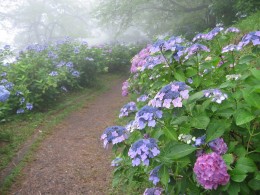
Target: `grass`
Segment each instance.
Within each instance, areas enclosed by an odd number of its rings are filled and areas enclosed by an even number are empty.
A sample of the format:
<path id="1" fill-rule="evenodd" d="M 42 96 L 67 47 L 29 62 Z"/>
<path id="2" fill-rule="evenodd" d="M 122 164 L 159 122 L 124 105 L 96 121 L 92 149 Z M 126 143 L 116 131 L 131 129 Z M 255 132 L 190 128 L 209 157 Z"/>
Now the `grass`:
<path id="1" fill-rule="evenodd" d="M 38 131 L 42 132 L 37 135 L 37 137 L 30 146 L 25 155 L 23 159 L 17 164 L 8 177 L 6 177 L 4 181 L 0 187 L 0 194 L 5 194 L 17 176 L 20 175 L 22 169 L 26 164 L 26 163 L 32 159 L 34 151 L 38 148 L 40 144 L 45 137 L 52 133 L 53 127 L 58 124 L 67 116 L 71 113 L 83 107 L 86 103 L 90 101 L 99 94 L 103 92 L 109 88 L 109 84 L 114 80 L 120 76 L 116 75 L 102 75 L 100 78 L 100 84 L 91 89 L 84 89 L 78 92 L 73 93 L 66 96 L 60 99 L 59 103 L 46 112 L 42 113 L 32 113 L 31 115 L 24 117 L 19 116 L 15 117 L 13 121 L 1 124 L 0 129 L 1 136 L 0 161 L 0 171 L 7 167 L 13 158 L 24 143 L 28 140 Z"/>

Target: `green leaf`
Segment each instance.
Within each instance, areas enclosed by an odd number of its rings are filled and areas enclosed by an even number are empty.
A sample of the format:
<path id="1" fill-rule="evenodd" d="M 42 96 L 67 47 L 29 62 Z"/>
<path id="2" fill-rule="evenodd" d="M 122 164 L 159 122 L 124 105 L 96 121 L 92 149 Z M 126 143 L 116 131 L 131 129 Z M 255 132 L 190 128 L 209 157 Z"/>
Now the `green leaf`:
<path id="1" fill-rule="evenodd" d="M 223 120 L 213 120 L 208 126 L 206 133 L 206 142 L 208 142 L 222 136 L 227 129 L 229 129 L 230 125 L 229 123 Z"/>
<path id="2" fill-rule="evenodd" d="M 236 168 L 241 170 L 242 171 L 246 173 L 249 172 L 254 172 L 258 169 L 257 168 L 253 160 L 249 158 L 245 157 L 240 158 L 238 159 L 236 164 Z"/>
<path id="3" fill-rule="evenodd" d="M 238 183 L 232 182 L 229 186 L 228 191 L 227 191 L 229 195 L 238 195 L 240 191 L 240 185 Z"/>
<path id="4" fill-rule="evenodd" d="M 188 116 L 179 116 L 181 117 L 173 118 L 171 121 L 171 125 L 178 125 L 184 123 L 182 122 L 186 122 L 190 119 L 189 118 Z"/>
<path id="5" fill-rule="evenodd" d="M 258 93 L 252 92 L 248 90 L 242 90 L 243 96 L 247 104 L 248 103 L 250 105 L 260 109 L 260 103 L 259 98 L 260 100 L 260 95 Z"/>
<path id="6" fill-rule="evenodd" d="M 254 55 L 246 55 L 242 57 L 239 59 L 239 64 L 246 64 L 250 62 L 256 58 L 256 56 Z"/>
<path id="7" fill-rule="evenodd" d="M 196 116 L 192 118 L 191 117 L 191 122 L 190 122 L 192 127 L 199 129 L 206 129 L 210 121 L 209 117 L 207 116 Z"/>
<path id="8" fill-rule="evenodd" d="M 256 179 L 251 179 L 253 180 L 250 180 L 248 184 L 250 188 L 251 188 L 256 191 L 259 190 L 260 190 L 260 181 Z"/>
<path id="9" fill-rule="evenodd" d="M 165 151 L 162 155 L 166 155 L 165 156 L 167 159 L 176 160 L 186 156 L 190 154 L 191 153 L 196 150 L 196 148 L 192 146 L 185 144 L 180 143 L 176 143 L 176 144 L 173 145 L 173 144 L 168 145 Z"/>
<path id="10" fill-rule="evenodd" d="M 191 102 L 195 100 L 201 99 L 204 95 L 202 91 L 198 91 L 200 92 L 197 92 L 193 94 L 189 97 L 188 101 Z"/>
<path id="11" fill-rule="evenodd" d="M 236 168 L 232 170 L 230 174 L 232 180 L 236 182 L 243 182 L 247 175 L 245 172 L 237 168 Z"/>
<path id="12" fill-rule="evenodd" d="M 181 71 L 177 71 L 173 73 L 174 76 L 177 81 L 180 81 L 185 82 L 186 78 L 183 72 Z"/>
<path id="13" fill-rule="evenodd" d="M 186 75 L 187 77 L 191 77 L 197 74 L 197 69 L 189 67 L 186 69 Z"/>
<path id="14" fill-rule="evenodd" d="M 162 131 L 164 132 L 165 136 L 171 140 L 173 140 L 177 141 L 178 140 L 176 130 L 175 128 L 168 129 L 168 127 L 162 127 Z"/>
<path id="15" fill-rule="evenodd" d="M 222 156 L 224 161 L 225 161 L 225 162 L 229 169 L 231 169 L 230 165 L 234 162 L 234 156 L 231 154 L 226 154 Z"/>
<path id="16" fill-rule="evenodd" d="M 235 120 L 237 125 L 242 125 L 251 121 L 255 118 L 255 116 L 249 112 L 243 109 L 239 109 L 238 111 L 237 109 L 235 116 Z"/>
<path id="17" fill-rule="evenodd" d="M 260 80 L 260 70 L 256 69 L 252 69 L 250 70 L 252 74 L 256 79 Z"/>
<path id="18" fill-rule="evenodd" d="M 159 170 L 158 175 L 159 173 L 160 180 L 162 183 L 163 184 L 166 186 L 168 185 L 169 179 L 169 170 L 167 166 L 166 165 L 162 165 L 160 169 Z"/>

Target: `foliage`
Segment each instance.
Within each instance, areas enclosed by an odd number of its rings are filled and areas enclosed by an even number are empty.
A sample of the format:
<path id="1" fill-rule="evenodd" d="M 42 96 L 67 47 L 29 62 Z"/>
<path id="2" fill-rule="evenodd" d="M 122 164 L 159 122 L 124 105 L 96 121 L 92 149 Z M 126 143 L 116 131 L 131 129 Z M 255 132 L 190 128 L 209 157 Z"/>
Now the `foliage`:
<path id="1" fill-rule="evenodd" d="M 260 31 L 248 32 L 244 35 L 235 28 L 217 27 L 206 33 L 196 35 L 191 43 L 180 37 L 172 37 L 162 40 L 157 40 L 154 44 L 149 45 L 133 58 L 130 78 L 124 86 L 124 95 L 130 93 L 135 97 L 141 96 L 136 103 L 138 110 L 135 116 L 130 115 L 125 126 L 128 131 L 128 139 L 120 141 L 113 145 L 115 156 L 120 160 L 115 165 L 114 182 L 129 185 L 144 183 L 143 190 L 147 195 L 149 191 L 164 189 L 164 194 L 255 194 L 259 189 L 259 166 L 260 106 L 259 102 L 260 96 L 259 84 L 260 72 Z M 153 181 L 147 186 L 148 179 Z M 146 181 L 142 181 L 146 176 Z"/>
<path id="2" fill-rule="evenodd" d="M 120 44 L 116 44 L 113 46 L 106 45 L 90 46 L 84 41 L 77 41 L 70 38 L 66 38 L 48 45 L 35 44 L 27 46 L 26 49 L 20 51 L 19 54 L 15 54 L 10 46 L 5 46 L 1 51 L 0 80 L 1 91 L 0 92 L 0 120 L 4 121 L 10 116 L 14 114 L 20 114 L 28 112 L 33 109 L 40 110 L 44 110 L 53 105 L 59 97 L 71 91 L 87 87 L 94 87 L 100 74 L 108 71 L 120 73 L 129 68 L 129 62 L 138 47 L 131 46 Z"/>

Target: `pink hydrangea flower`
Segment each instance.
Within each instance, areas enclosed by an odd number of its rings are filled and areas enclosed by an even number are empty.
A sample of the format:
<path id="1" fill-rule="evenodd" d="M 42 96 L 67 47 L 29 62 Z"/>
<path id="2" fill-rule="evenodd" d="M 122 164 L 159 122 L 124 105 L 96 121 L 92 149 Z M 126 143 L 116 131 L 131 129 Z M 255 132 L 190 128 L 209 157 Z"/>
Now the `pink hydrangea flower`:
<path id="1" fill-rule="evenodd" d="M 227 167 L 222 157 L 218 154 L 214 152 L 212 153 L 203 155 L 198 157 L 195 163 L 193 170 L 196 175 L 197 181 L 206 189 L 212 190 L 213 189 L 217 189 L 218 185 L 226 185 L 229 181 L 230 177 L 228 173 L 227 172 Z"/>

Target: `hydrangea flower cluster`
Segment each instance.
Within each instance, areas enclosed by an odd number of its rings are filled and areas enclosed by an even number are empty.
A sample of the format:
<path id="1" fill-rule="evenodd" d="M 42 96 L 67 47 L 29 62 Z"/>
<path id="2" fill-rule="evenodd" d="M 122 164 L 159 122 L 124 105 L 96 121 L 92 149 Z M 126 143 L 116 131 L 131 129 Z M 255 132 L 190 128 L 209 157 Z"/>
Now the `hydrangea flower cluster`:
<path id="1" fill-rule="evenodd" d="M 199 52 L 199 51 L 203 51 L 210 52 L 210 50 L 207 46 L 200 44 L 196 43 L 194 44 L 189 47 L 185 49 L 184 53 L 188 54 L 185 56 L 185 60 L 189 59 L 189 57 Z"/>
<path id="2" fill-rule="evenodd" d="M 203 92 L 205 97 L 210 98 L 212 98 L 212 101 L 218 103 L 218 104 L 222 103 L 222 101 L 228 98 L 227 94 L 223 93 L 218 89 L 207 89 L 209 90 L 204 90 Z"/>
<path id="3" fill-rule="evenodd" d="M 191 143 L 196 141 L 196 138 L 191 135 L 187 134 L 189 135 L 181 134 L 178 136 L 178 140 L 179 140 L 188 144 L 192 144 Z"/>
<path id="4" fill-rule="evenodd" d="M 149 106 L 145 105 L 147 106 L 142 107 L 136 114 L 135 119 L 135 121 L 137 125 L 137 129 L 139 129 L 141 130 L 145 128 L 146 126 L 146 125 L 150 127 L 155 127 L 156 123 L 155 119 L 159 119 L 162 118 L 162 111 L 157 108 L 156 108 Z"/>
<path id="5" fill-rule="evenodd" d="M 138 128 L 138 125 L 136 121 L 134 120 L 131 121 L 124 127 L 128 130 L 126 131 L 132 132 Z"/>
<path id="6" fill-rule="evenodd" d="M 161 165 L 160 165 L 156 167 L 150 172 L 149 177 L 149 181 L 152 181 L 155 186 L 160 180 L 159 175 L 158 177 L 158 173 L 161 167 Z"/>
<path id="7" fill-rule="evenodd" d="M 158 187 L 154 188 L 147 188 L 144 193 L 143 195 L 161 195 L 163 191 L 163 189 L 161 188 Z"/>
<path id="8" fill-rule="evenodd" d="M 122 87 L 122 96 L 127 96 L 128 95 L 128 91 L 129 85 L 128 81 L 124 81 L 126 82 L 123 82 Z"/>
<path id="9" fill-rule="evenodd" d="M 149 55 L 150 57 L 150 51 L 151 45 L 147 45 L 147 47 L 141 50 L 138 54 L 134 56 L 131 62 L 132 63 L 130 71 L 132 72 L 130 73 L 136 73 L 140 68 L 146 64 L 146 59 Z"/>
<path id="10" fill-rule="evenodd" d="M 33 108 L 33 104 L 29 103 L 26 103 L 26 109 L 28 110 L 32 110 Z"/>
<path id="11" fill-rule="evenodd" d="M 197 181 L 206 189 L 212 190 L 213 189 L 217 189 L 218 185 L 226 185 L 229 181 L 230 177 L 228 173 L 227 172 L 227 167 L 222 157 L 218 154 L 214 152 L 212 153 L 203 155 L 198 157 L 196 161 L 193 169 L 195 174 L 196 174 Z"/>
<path id="12" fill-rule="evenodd" d="M 52 71 L 52 72 L 48 74 L 51 76 L 57 76 L 58 74 L 58 72 L 56 71 Z"/>
<path id="13" fill-rule="evenodd" d="M 131 146 L 128 153 L 129 156 L 132 160 L 132 164 L 133 166 L 137 166 L 141 164 L 142 161 L 143 165 L 149 166 L 149 159 L 153 158 L 159 154 L 160 152 L 157 145 L 156 140 L 152 138 L 147 138 L 149 139 L 141 139 L 137 141 L 133 144 Z"/>
<path id="14" fill-rule="evenodd" d="M 148 96 L 144 94 L 145 95 L 141 95 L 141 96 L 137 98 L 137 102 L 145 102 L 149 97 Z"/>
<path id="15" fill-rule="evenodd" d="M 190 98 L 189 97 L 189 93 L 188 86 L 183 82 L 172 82 L 161 89 L 156 95 L 149 103 L 149 105 L 153 105 L 151 106 L 156 107 L 162 108 L 160 107 L 170 108 L 171 104 L 172 105 L 175 107 L 182 107 L 182 100 Z"/>
<path id="16" fill-rule="evenodd" d="M 212 151 L 220 155 L 222 155 L 226 153 L 228 149 L 227 145 L 224 141 L 223 138 L 219 138 L 215 139 L 209 142 L 208 144 Z"/>
<path id="17" fill-rule="evenodd" d="M 119 118 L 121 118 L 125 116 L 128 116 L 129 114 L 134 112 L 138 110 L 137 109 L 135 102 L 130 102 L 126 104 L 122 107 L 120 111 Z"/>
<path id="18" fill-rule="evenodd" d="M 16 111 L 17 114 L 21 114 L 25 112 L 24 109 L 21 108 Z"/>
<path id="19" fill-rule="evenodd" d="M 251 42 L 252 42 L 254 46 L 256 45 L 260 45 L 260 31 L 254 31 L 256 32 L 251 32 L 245 35 L 242 39 L 238 44 L 239 47 L 243 47 L 247 45 Z"/>
<path id="20" fill-rule="evenodd" d="M 223 30 L 225 29 L 222 27 L 216 27 L 209 32 L 205 34 L 201 33 L 197 34 L 193 39 L 192 41 L 194 42 L 200 39 L 209 40 L 211 40 L 216 36 Z"/>
<path id="21" fill-rule="evenodd" d="M 106 128 L 104 132 L 101 136 L 101 140 L 103 140 L 104 149 L 108 147 L 108 143 L 112 143 L 113 145 L 118 143 L 122 142 L 128 138 L 128 135 L 125 127 L 121 126 L 113 126 Z"/>
<path id="22" fill-rule="evenodd" d="M 6 86 L 0 85 L 0 102 L 4 102 L 9 98 L 10 94 L 10 92 L 4 87 Z"/>
<path id="23" fill-rule="evenodd" d="M 229 45 L 228 45 L 223 48 L 222 49 L 222 53 L 224 53 L 232 51 L 238 51 L 242 49 L 243 48 L 237 45 L 231 44 Z"/>
<path id="24" fill-rule="evenodd" d="M 140 69 L 140 71 L 144 71 L 146 69 L 152 69 L 156 66 L 160 64 L 165 63 L 165 60 L 163 56 L 161 55 L 157 55 L 159 56 L 148 56 L 146 59 L 146 61 Z"/>

